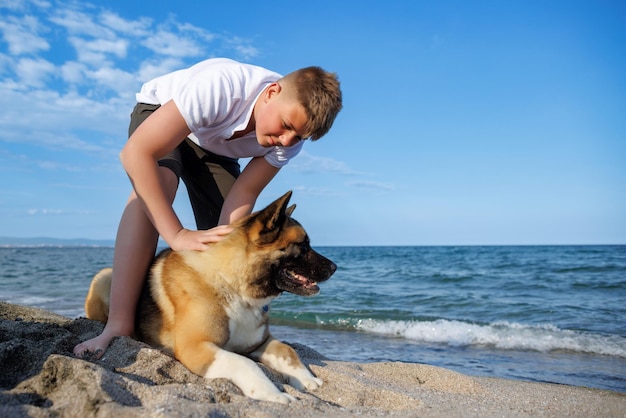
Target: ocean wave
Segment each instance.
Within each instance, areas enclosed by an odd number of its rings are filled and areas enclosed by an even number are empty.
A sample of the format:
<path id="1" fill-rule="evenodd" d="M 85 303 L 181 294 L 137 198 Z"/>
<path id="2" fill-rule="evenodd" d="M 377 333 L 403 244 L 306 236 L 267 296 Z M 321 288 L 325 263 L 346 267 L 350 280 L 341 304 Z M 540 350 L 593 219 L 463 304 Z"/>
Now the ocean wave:
<path id="1" fill-rule="evenodd" d="M 21 295 L 9 295 L 2 298 L 1 300 L 11 303 L 20 305 L 40 307 L 47 307 L 47 305 L 56 302 L 57 300 L 56 298 L 49 296 L 25 295 Z"/>
<path id="2" fill-rule="evenodd" d="M 433 321 L 402 321 L 362 319 L 356 322 L 355 329 L 366 332 L 382 335 L 401 337 L 419 342 L 443 344 L 454 346 L 483 346 L 506 350 L 515 350 L 547 352 L 561 350 L 592 354 L 615 356 L 626 358 L 626 338 L 618 336 L 610 336 L 560 329 L 552 325 L 528 325 L 505 322 L 497 322 L 487 325 L 483 325 L 459 321 L 441 319 Z"/>

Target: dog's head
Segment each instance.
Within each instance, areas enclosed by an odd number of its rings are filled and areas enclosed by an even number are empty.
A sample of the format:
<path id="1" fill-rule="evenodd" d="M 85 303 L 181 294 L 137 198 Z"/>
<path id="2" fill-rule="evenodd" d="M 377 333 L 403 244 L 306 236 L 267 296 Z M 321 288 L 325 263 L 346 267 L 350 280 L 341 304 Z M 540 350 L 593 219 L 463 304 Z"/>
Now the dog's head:
<path id="1" fill-rule="evenodd" d="M 318 283 L 328 280 L 336 270 L 336 264 L 318 253 L 311 248 L 308 235 L 302 226 L 290 216 L 296 206 L 287 207 L 292 193 L 290 191 L 272 203 L 264 209 L 247 217 L 240 225 L 248 236 L 248 260 L 257 267 L 259 273 L 251 285 L 261 293 L 267 292 L 264 296 L 277 295 L 284 291 L 303 296 L 312 296 L 319 292 Z"/>

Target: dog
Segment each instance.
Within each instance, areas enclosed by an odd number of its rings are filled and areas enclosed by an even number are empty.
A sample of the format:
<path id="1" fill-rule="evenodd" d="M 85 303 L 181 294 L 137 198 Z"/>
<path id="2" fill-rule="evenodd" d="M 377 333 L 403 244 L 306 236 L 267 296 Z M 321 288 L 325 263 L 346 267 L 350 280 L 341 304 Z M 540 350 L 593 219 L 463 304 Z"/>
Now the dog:
<path id="1" fill-rule="evenodd" d="M 246 396 L 259 400 L 288 403 L 296 398 L 279 390 L 254 361 L 259 362 L 281 374 L 288 383 L 300 391 L 318 389 L 324 382 L 312 374 L 301 361 L 293 348 L 275 339 L 269 331 L 269 304 L 284 291 L 303 296 L 313 296 L 319 292 L 318 283 L 328 280 L 336 270 L 335 263 L 313 250 L 306 231 L 291 215 L 296 206 L 287 207 L 292 193 L 289 191 L 264 209 L 254 213 L 233 224 L 233 231 L 205 251 L 173 251 L 168 248 L 157 255 L 151 267 L 138 304 L 135 331 L 137 339 L 169 352 L 193 373 L 206 378 L 227 378 L 239 387 Z M 85 303 L 87 318 L 106 322 L 112 269 L 107 268 L 94 275 Z"/>

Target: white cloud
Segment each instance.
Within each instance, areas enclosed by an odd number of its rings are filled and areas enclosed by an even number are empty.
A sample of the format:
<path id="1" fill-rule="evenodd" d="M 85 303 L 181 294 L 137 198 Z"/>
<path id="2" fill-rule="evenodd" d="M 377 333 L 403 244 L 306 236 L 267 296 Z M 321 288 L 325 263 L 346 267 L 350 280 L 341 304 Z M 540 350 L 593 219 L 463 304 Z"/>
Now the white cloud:
<path id="1" fill-rule="evenodd" d="M 142 62 L 138 71 L 137 76 L 139 80 L 150 80 L 156 77 L 184 67 L 184 61 L 180 58 L 169 57 L 162 59 L 150 59 Z"/>
<path id="2" fill-rule="evenodd" d="M 56 67 L 51 63 L 41 58 L 31 59 L 33 58 L 21 58 L 16 64 L 16 72 L 20 79 L 20 81 L 28 86 L 37 87 L 42 87 L 45 83 L 55 72 Z"/>
<path id="3" fill-rule="evenodd" d="M 115 32 L 109 28 L 103 26 L 94 21 L 93 17 L 86 13 L 80 11 L 61 8 L 56 10 L 56 13 L 50 18 L 50 21 L 64 28 L 72 35 L 76 35 L 87 36 L 98 39 L 115 39 Z"/>
<path id="4" fill-rule="evenodd" d="M 59 214 L 63 212 L 61 210 L 45 209 L 28 209 L 27 211 L 28 215 L 32 215 L 30 216 L 41 214 L 45 215 L 50 214 Z"/>
<path id="5" fill-rule="evenodd" d="M 287 167 L 301 172 L 312 173 L 331 173 L 347 175 L 353 175 L 364 174 L 351 169 L 346 163 L 331 158 L 314 156 L 303 150 Z"/>
<path id="6" fill-rule="evenodd" d="M 134 95 L 144 81 L 196 63 L 195 57 L 206 58 L 208 46 L 223 50 L 226 55 L 253 54 L 257 51 L 244 39 L 214 34 L 205 29 L 184 22 L 180 23 L 174 15 L 161 22 L 145 17 L 127 19 L 96 3 L 54 1 L 52 4 L 37 0 L 9 2 L 0 0 L 0 31 L 5 42 L 0 41 L 0 142 L 21 143 L 27 138 L 29 144 L 37 144 L 48 150 L 96 154 L 109 152 L 112 146 L 116 152 L 125 139 L 129 115 L 134 103 Z M 52 157 L 43 162 L 30 161 L 33 165 L 48 169 L 65 167 L 62 162 L 56 164 Z"/>
<path id="7" fill-rule="evenodd" d="M 71 61 L 63 64 L 60 69 L 63 80 L 71 84 L 78 84 L 82 83 L 84 79 L 84 75 L 87 69 L 86 65 L 82 63 Z"/>
<path id="8" fill-rule="evenodd" d="M 361 189 L 368 190 L 391 191 L 396 190 L 396 186 L 392 184 L 388 183 L 381 182 L 375 181 L 351 181 L 346 183 L 348 186 Z"/>
<path id="9" fill-rule="evenodd" d="M 127 54 L 127 52 L 129 41 L 122 39 L 113 39 L 109 40 L 105 39 L 85 40 L 77 37 L 72 37 L 69 41 L 73 44 L 80 56 L 82 54 L 100 54 L 105 56 L 108 54 L 117 56 L 119 58 L 124 58 Z"/>
<path id="10" fill-rule="evenodd" d="M 56 171 L 60 170 L 68 172 L 75 172 L 82 171 L 81 169 L 75 166 L 64 163 L 49 160 L 45 161 L 37 161 L 33 163 L 41 170 Z"/>
<path id="11" fill-rule="evenodd" d="M 28 135 L 37 141 L 31 144 L 41 149 L 54 150 L 58 156 L 63 151 L 76 151 L 87 152 L 96 154 L 111 153 L 111 151 L 104 148 L 101 144 L 89 142 L 88 137 L 81 138 L 71 133 L 58 131 L 52 133 L 42 130 L 34 130 Z M 26 162 L 30 165 L 33 164 L 43 168 L 51 168 L 57 163 L 52 160 L 37 160 L 29 157 L 28 155 L 24 155 L 21 162 Z M 67 170 L 71 171 L 75 170 L 65 162 L 60 162 L 56 167 L 62 166 Z M 23 142 L 24 138 L 20 135 L 16 135 L 11 142 Z"/>
<path id="12" fill-rule="evenodd" d="M 149 30 L 152 25 L 152 19 L 144 17 L 134 21 L 126 20 L 116 14 L 109 11 L 104 11 L 100 16 L 103 24 L 117 32 L 135 37 L 141 37 L 148 36 L 150 32 Z"/>
<path id="13" fill-rule="evenodd" d="M 259 53 L 258 49 L 253 46 L 246 40 L 237 36 L 226 39 L 226 43 L 233 49 L 237 51 L 240 54 L 247 59 L 255 58 Z"/>
<path id="14" fill-rule="evenodd" d="M 37 216 L 42 215 L 40 216 L 57 215 L 86 215 L 91 213 L 90 211 L 78 210 L 73 210 L 51 209 L 43 208 L 39 209 L 37 208 L 27 209 L 27 214 L 31 216 Z"/>
<path id="15" fill-rule="evenodd" d="M 239 45 L 235 45 L 235 49 L 243 56 L 247 59 L 249 59 L 253 58 L 257 56 L 259 52 L 258 49 L 254 48 L 253 46 L 242 44 L 237 44 Z"/>
<path id="16" fill-rule="evenodd" d="M 119 173 L 122 169 L 119 164 L 114 164 L 114 168 L 108 161 L 94 165 L 93 161 L 88 161 L 87 164 L 81 165 L 84 161 L 72 162 L 38 158 L 31 152 L 16 154 L 8 151 L 0 150 L 0 157 L 1 169 L 13 173 L 17 170 L 35 172 L 42 174 L 45 172 L 64 172 L 74 174 L 80 172 L 96 172 Z M 116 157 L 117 152 L 114 153 L 98 145 L 91 146 L 88 144 L 81 146 L 75 146 L 79 141 L 84 144 L 81 140 L 74 138 L 67 142 L 53 139 L 50 141 L 43 135 L 41 141 L 36 146 L 40 149 L 46 149 L 42 156 L 46 157 L 51 154 L 47 150 L 54 149 L 56 155 L 63 151 L 75 152 L 77 150 L 82 150 L 86 147 L 100 155 L 108 155 L 112 157 Z M 50 187 L 68 188 L 69 186 L 61 183 Z M 34 197 L 32 193 L 23 192 L 25 196 Z M 3 189 L 3 193 L 8 191 Z M 19 169 L 20 166 L 25 169 Z M 74 146 L 70 146 L 73 142 Z M 76 185 L 72 187 L 80 187 Z"/>
<path id="17" fill-rule="evenodd" d="M 88 142 L 88 140 L 82 139 L 74 135 L 69 134 L 69 135 L 60 136 L 41 131 L 38 131 L 33 133 L 35 134 L 39 145 L 58 150 L 60 149 L 73 150 L 77 150 L 85 152 L 89 152 L 100 153 L 106 151 L 101 145 Z"/>
<path id="18" fill-rule="evenodd" d="M 13 58 L 5 54 L 1 53 L 0 54 L 0 74 L 9 72 L 13 64 Z"/>
<path id="19" fill-rule="evenodd" d="M 338 196 L 341 194 L 337 191 L 322 187 L 297 186 L 294 186 L 292 189 L 300 195 L 313 196 Z"/>
<path id="20" fill-rule="evenodd" d="M 85 75 L 96 83 L 98 86 L 105 87 L 116 92 L 122 96 L 127 96 L 134 92 L 140 85 L 134 75 L 118 68 L 105 67 L 107 68 L 102 68 L 92 71 L 85 71 Z"/>
<path id="21" fill-rule="evenodd" d="M 95 41 L 90 41 L 77 37 L 71 37 L 67 40 L 71 43 L 75 50 L 79 61 L 93 67 L 98 67 L 104 65 L 110 65 L 112 64 L 106 51 L 101 48 L 94 48 Z M 101 43 L 105 41 L 97 41 Z"/>
<path id="22" fill-rule="evenodd" d="M 125 135 L 132 102 L 114 97 L 104 100 L 95 100 L 75 92 L 69 92 L 65 94 L 50 90 L 41 89 L 25 92 L 6 86 L 0 85 L 0 106 L 3 110 L 0 116 L 0 141 L 11 142 L 23 142 L 26 137 L 31 143 L 37 141 L 42 131 L 54 138 L 60 138 L 57 146 L 64 147 L 63 138 L 67 139 L 67 145 L 77 149 L 81 148 L 73 146 L 71 139 L 73 131 L 90 131 L 108 135 Z"/>
<path id="23" fill-rule="evenodd" d="M 35 53 L 44 50 L 48 50 L 50 47 L 49 43 L 37 33 L 40 27 L 39 20 L 35 17 L 29 15 L 21 17 L 9 16 L 0 21 L 0 32 L 2 30 L 3 38 L 8 45 L 10 53 L 16 55 Z"/>
<path id="24" fill-rule="evenodd" d="M 141 44 L 156 53 L 162 55 L 178 57 L 192 57 L 201 55 L 201 54 L 204 49 L 197 41 L 171 32 L 160 30 L 153 35 L 145 39 Z"/>
<path id="25" fill-rule="evenodd" d="M 0 8 L 5 8 L 10 9 L 14 11 L 24 11 L 28 10 L 31 4 L 40 9 L 47 9 L 51 6 L 49 2 L 45 0 L 0 0 Z"/>
<path id="26" fill-rule="evenodd" d="M 193 34 L 195 38 L 197 38 L 202 41 L 206 42 L 210 42 L 216 40 L 217 36 L 213 34 L 202 28 L 193 25 L 188 23 L 177 23 L 176 26 L 179 32 L 183 34 L 189 35 Z"/>

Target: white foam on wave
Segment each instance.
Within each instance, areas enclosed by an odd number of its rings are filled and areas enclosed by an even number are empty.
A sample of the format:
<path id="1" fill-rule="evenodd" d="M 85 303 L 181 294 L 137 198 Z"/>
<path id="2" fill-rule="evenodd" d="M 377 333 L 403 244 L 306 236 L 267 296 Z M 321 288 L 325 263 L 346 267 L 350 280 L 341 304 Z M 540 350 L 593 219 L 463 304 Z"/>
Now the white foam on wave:
<path id="1" fill-rule="evenodd" d="M 16 295 L 12 296 L 8 296 L 5 300 L 10 303 L 29 306 L 35 306 L 39 307 L 55 301 L 56 299 L 52 297 L 41 296 L 23 295 Z"/>
<path id="2" fill-rule="evenodd" d="M 397 336 L 421 342 L 443 344 L 454 346 L 485 346 L 507 350 L 527 350 L 545 352 L 564 350 L 585 353 L 615 356 L 626 358 L 626 338 L 618 336 L 610 336 L 560 329 L 552 325 L 528 325 L 505 322 L 498 322 L 486 325 L 482 325 L 459 321 L 442 320 L 428 321 L 384 321 L 367 319 L 357 321 L 356 328 L 362 331 L 383 335 Z"/>

